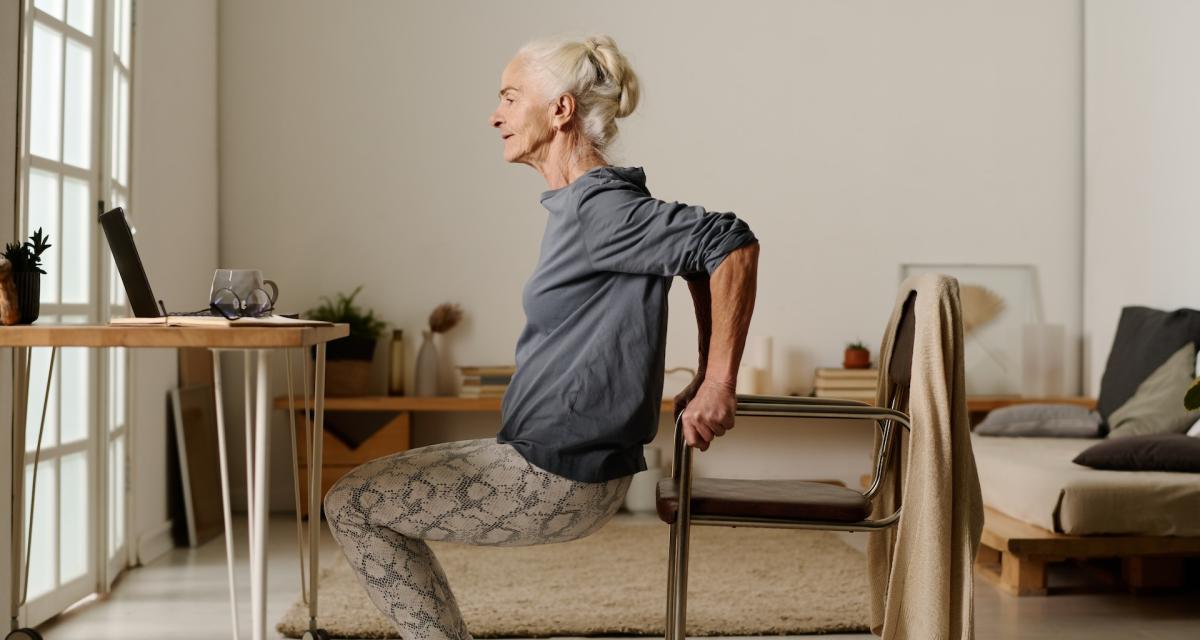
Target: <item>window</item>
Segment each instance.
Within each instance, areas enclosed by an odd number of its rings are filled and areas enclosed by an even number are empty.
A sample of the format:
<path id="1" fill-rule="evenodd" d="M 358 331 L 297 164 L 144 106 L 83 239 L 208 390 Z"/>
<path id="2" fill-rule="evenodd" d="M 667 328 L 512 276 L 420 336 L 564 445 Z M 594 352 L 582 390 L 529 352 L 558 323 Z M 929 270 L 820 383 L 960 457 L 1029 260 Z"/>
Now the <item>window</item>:
<path id="1" fill-rule="evenodd" d="M 24 238 L 40 227 L 50 236 L 51 247 L 43 256 L 39 323 L 104 323 L 114 313 L 126 314 L 124 293 L 95 219 L 100 209 L 129 203 L 130 93 L 133 45 L 132 0 L 34 0 L 22 20 L 26 55 L 21 163 L 22 195 L 17 237 Z M 127 524 L 127 355 L 119 349 L 62 348 L 47 387 L 50 349 L 31 349 L 29 408 L 26 432 L 25 534 L 32 523 L 28 587 L 22 618 L 27 627 L 36 625 L 93 592 L 97 584 L 109 585 L 128 564 Z M 48 398 L 36 486 L 33 477 L 33 451 L 37 448 L 43 398 Z M 30 524 L 30 500 L 36 490 L 36 519 Z"/>

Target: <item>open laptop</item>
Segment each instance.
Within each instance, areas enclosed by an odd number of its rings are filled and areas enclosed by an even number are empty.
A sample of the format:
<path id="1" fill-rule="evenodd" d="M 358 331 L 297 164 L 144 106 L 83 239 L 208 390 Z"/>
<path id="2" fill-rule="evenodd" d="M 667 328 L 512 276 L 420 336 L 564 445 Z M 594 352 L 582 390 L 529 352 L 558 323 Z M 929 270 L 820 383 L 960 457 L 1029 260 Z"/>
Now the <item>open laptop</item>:
<path id="1" fill-rule="evenodd" d="M 99 220 L 103 229 L 126 292 L 132 311 L 136 317 L 153 318 L 161 318 L 164 314 L 153 293 L 122 207 L 117 207 L 100 215 Z M 209 309 L 201 312 L 168 313 L 167 315 L 215 315 Z"/>

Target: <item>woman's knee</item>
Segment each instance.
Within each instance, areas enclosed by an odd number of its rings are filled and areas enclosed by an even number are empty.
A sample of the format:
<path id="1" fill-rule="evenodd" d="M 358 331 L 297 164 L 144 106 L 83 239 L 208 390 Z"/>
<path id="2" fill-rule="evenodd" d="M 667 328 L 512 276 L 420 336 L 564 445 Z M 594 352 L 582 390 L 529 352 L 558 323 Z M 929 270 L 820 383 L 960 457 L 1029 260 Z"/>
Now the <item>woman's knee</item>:
<path id="1" fill-rule="evenodd" d="M 354 489 L 358 482 L 351 471 L 338 479 L 324 496 L 322 502 L 326 518 L 331 524 L 339 519 L 343 511 L 352 500 Z"/>
<path id="2" fill-rule="evenodd" d="M 365 501 L 369 504 L 364 505 L 362 496 L 367 493 L 374 494 L 379 492 L 371 490 L 385 472 L 390 476 L 396 476 L 404 464 L 403 455 L 395 454 L 374 459 L 356 467 L 334 482 L 322 500 L 326 516 L 331 521 L 335 521 L 346 513 L 346 509 L 369 510 L 377 506 L 370 498 Z"/>

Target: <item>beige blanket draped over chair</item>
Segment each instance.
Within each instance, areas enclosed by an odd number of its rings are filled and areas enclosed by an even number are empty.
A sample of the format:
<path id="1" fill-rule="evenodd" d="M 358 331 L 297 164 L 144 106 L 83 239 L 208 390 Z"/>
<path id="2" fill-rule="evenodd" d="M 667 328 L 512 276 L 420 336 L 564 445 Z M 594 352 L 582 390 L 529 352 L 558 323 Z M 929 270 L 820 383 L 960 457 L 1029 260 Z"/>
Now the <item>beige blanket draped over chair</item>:
<path id="1" fill-rule="evenodd" d="M 905 300 L 915 290 L 914 310 L 916 321 L 908 410 L 912 423 L 911 435 L 901 434 L 896 452 L 900 452 L 902 464 L 891 466 L 873 506 L 872 517 L 885 516 L 902 504 L 902 512 L 897 527 L 869 534 L 868 551 L 872 632 L 888 640 L 970 640 L 974 638 L 973 565 L 983 528 L 983 506 L 971 443 L 964 382 L 962 315 L 957 280 L 942 275 L 926 274 L 908 278 L 902 283 L 892 317 L 884 336 L 879 362 L 890 362 L 894 337 Z M 892 393 L 883 375 L 877 399 L 882 407 Z M 875 438 L 875 452 L 882 445 L 878 432 Z"/>

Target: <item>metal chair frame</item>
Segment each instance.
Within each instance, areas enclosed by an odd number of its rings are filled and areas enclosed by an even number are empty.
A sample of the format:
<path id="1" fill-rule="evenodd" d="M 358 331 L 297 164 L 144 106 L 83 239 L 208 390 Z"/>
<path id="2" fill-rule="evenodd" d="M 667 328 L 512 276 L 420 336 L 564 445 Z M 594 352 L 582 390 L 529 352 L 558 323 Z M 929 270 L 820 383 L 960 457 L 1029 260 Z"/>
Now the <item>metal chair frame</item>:
<path id="1" fill-rule="evenodd" d="M 855 532 L 884 530 L 895 525 L 900 517 L 901 507 L 882 519 L 853 522 L 835 522 L 735 516 L 691 516 L 691 464 L 692 448 L 685 443 L 681 422 L 682 412 L 675 420 L 674 448 L 671 478 L 677 489 L 678 503 L 676 516 L 670 530 L 666 632 L 666 640 L 685 640 L 687 576 L 690 529 L 692 525 L 805 529 Z M 895 440 L 894 424 L 899 424 L 907 431 L 911 431 L 911 417 L 898 409 L 906 406 L 906 388 L 901 386 L 891 400 L 889 408 L 875 407 L 858 401 L 785 396 L 738 395 L 735 415 L 834 420 L 872 420 L 881 431 L 881 445 L 874 464 L 874 476 L 868 489 L 862 494 L 866 500 L 871 501 L 879 491 Z"/>

